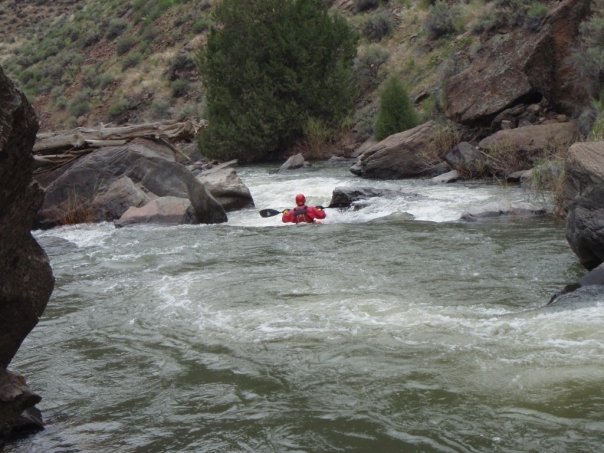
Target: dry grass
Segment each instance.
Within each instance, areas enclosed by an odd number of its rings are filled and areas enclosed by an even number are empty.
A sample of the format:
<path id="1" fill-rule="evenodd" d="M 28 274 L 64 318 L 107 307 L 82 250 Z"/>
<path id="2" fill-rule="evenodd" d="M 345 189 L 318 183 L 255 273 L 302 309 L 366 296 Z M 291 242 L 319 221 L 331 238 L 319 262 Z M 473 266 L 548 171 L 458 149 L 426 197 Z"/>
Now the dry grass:
<path id="1" fill-rule="evenodd" d="M 97 221 L 95 211 L 91 205 L 90 201 L 86 200 L 78 194 L 74 188 L 70 193 L 67 200 L 63 205 L 63 210 L 60 216 L 60 222 L 65 225 L 69 225 L 83 223 L 91 223 Z"/>

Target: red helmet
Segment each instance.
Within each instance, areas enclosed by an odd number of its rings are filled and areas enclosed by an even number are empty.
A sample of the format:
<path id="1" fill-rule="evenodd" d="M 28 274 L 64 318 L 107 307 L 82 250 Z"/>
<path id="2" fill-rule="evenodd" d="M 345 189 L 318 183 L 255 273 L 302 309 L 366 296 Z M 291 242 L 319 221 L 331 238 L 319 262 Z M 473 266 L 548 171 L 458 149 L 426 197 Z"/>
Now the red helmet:
<path id="1" fill-rule="evenodd" d="M 304 205 L 306 200 L 304 195 L 302 194 L 297 194 L 295 198 L 296 204 L 300 206 L 300 205 Z"/>

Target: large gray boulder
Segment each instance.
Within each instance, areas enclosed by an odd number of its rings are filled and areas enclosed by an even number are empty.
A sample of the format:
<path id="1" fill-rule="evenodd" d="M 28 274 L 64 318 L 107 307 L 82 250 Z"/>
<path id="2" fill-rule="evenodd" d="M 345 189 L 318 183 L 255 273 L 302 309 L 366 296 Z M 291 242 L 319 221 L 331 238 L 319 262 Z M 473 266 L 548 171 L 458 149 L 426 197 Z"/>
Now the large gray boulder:
<path id="1" fill-rule="evenodd" d="M 117 220 L 114 223 L 116 227 L 121 227 L 134 224 L 149 223 L 167 225 L 176 225 L 193 223 L 190 212 L 191 203 L 188 199 L 168 196 L 154 199 L 142 207 L 131 207 Z"/>
<path id="2" fill-rule="evenodd" d="M 167 147 L 146 139 L 137 139 L 125 145 L 100 149 L 82 158 L 47 187 L 43 206 L 38 219 L 38 224 L 42 229 L 67 223 L 109 221 L 119 218 L 129 207 L 119 201 L 114 202 L 108 194 L 115 190 L 115 182 L 126 177 L 150 199 L 167 196 L 185 198 L 191 201 L 194 223 L 218 223 L 227 221 L 226 213 L 222 207 L 186 167 L 175 162 L 171 150 Z M 138 200 L 136 208 L 147 202 L 141 194 L 133 194 Z M 114 191 L 119 200 L 123 200 L 123 193 Z M 103 207 L 109 204 L 110 208 Z"/>
<path id="3" fill-rule="evenodd" d="M 442 157 L 448 152 L 453 144 L 442 138 L 447 134 L 454 134 L 453 126 L 444 127 L 432 121 L 429 121 L 409 130 L 392 135 L 371 146 L 362 154 L 358 157 L 357 161 L 349 170 L 354 174 L 365 178 L 376 179 L 396 179 L 411 178 L 423 176 L 433 176 L 442 173 L 439 165 L 442 161 Z"/>
<path id="4" fill-rule="evenodd" d="M 564 0 L 556 5 L 545 20 L 543 26 L 536 33 L 525 28 L 520 28 L 504 33 L 485 36 L 481 51 L 470 57 L 471 61 L 465 69 L 447 80 L 444 87 L 445 113 L 448 118 L 470 125 L 488 124 L 501 112 L 511 106 L 545 97 L 553 107 L 567 113 L 575 114 L 590 103 L 585 81 L 573 68 L 570 56 L 577 44 L 579 27 L 582 21 L 590 12 L 590 0 Z"/>
<path id="5" fill-rule="evenodd" d="M 198 175 L 197 179 L 203 183 L 206 188 L 211 194 L 222 206 L 227 212 L 246 208 L 251 208 L 255 206 L 250 190 L 243 182 L 236 172 L 234 168 L 220 168 L 207 170 Z"/>
<path id="6" fill-rule="evenodd" d="M 41 428 L 41 420 L 34 406 L 41 398 L 32 393 L 21 376 L 6 369 L 25 338 L 37 323 L 45 308 L 54 286 L 54 280 L 47 255 L 31 235 L 33 220 L 43 200 L 43 192 L 32 179 L 33 163 L 32 150 L 38 126 L 35 113 L 23 94 L 17 89 L 0 68 L 0 207 L 0 316 L 0 442 L 18 431 Z"/>

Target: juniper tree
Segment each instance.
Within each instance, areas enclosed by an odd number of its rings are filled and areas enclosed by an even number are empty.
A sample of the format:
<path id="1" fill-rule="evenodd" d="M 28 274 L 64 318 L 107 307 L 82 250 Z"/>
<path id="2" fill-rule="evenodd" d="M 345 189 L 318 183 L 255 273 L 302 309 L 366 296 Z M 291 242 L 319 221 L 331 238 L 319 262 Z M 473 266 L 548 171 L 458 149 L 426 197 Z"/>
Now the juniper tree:
<path id="1" fill-rule="evenodd" d="M 411 103 L 405 89 L 400 81 L 394 77 L 390 77 L 386 82 L 381 94 L 378 114 L 374 129 L 374 135 L 377 140 L 381 140 L 392 134 L 406 130 L 416 126 L 419 120 L 418 116 Z"/>
<path id="2" fill-rule="evenodd" d="M 356 36 L 341 16 L 331 14 L 323 0 L 224 0 L 215 11 L 216 27 L 211 30 L 206 47 L 198 55 L 198 64 L 206 90 L 206 113 L 209 125 L 200 135 L 200 146 L 204 155 L 223 159 L 238 158 L 244 161 L 268 160 L 303 136 L 304 125 L 311 119 L 320 121 L 328 127 L 337 128 L 348 115 L 353 105 L 353 86 L 352 65 L 356 50 Z"/>

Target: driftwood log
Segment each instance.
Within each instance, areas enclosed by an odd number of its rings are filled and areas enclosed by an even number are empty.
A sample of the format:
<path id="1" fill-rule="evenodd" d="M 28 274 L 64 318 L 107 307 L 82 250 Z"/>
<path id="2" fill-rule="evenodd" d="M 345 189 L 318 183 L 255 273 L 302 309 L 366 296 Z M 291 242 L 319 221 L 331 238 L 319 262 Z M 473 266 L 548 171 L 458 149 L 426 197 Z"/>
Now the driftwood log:
<path id="1" fill-rule="evenodd" d="M 90 153 L 99 148 L 123 145 L 136 138 L 148 138 L 160 141 L 168 146 L 176 153 L 183 153 L 171 143 L 182 141 L 191 141 L 202 128 L 206 126 L 205 121 L 194 121 L 188 120 L 183 122 L 167 121 L 115 127 L 107 127 L 103 125 L 96 128 L 78 128 L 66 131 L 39 133 L 33 148 L 36 173 L 50 171 L 65 165 L 82 156 Z"/>

